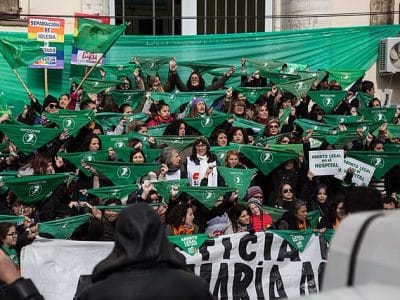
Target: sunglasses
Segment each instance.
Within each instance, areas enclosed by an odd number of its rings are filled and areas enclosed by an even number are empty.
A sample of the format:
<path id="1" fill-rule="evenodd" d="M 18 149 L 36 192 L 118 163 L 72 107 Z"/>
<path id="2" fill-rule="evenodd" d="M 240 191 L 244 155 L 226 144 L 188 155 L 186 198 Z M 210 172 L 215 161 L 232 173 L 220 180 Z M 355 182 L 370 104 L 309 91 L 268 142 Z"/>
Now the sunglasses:
<path id="1" fill-rule="evenodd" d="M 59 106 L 56 104 L 52 104 L 52 103 L 47 106 L 51 109 L 57 108 Z"/>
<path id="2" fill-rule="evenodd" d="M 268 128 L 279 128 L 279 126 L 277 125 L 272 125 L 268 126 Z"/>
<path id="3" fill-rule="evenodd" d="M 293 190 L 291 189 L 285 189 L 284 188 L 283 193 L 289 193 L 287 192 L 293 193 Z"/>

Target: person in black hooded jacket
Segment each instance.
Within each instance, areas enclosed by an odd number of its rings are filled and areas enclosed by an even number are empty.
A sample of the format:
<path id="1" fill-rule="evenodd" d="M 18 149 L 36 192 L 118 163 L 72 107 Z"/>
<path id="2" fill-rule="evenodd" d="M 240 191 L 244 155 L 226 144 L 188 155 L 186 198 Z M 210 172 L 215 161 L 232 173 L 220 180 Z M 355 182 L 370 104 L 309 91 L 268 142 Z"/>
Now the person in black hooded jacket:
<path id="1" fill-rule="evenodd" d="M 201 278 L 190 272 L 186 267 L 184 256 L 177 252 L 166 238 L 158 216 L 154 210 L 146 203 L 131 204 L 121 212 L 116 225 L 115 245 L 111 254 L 97 265 L 92 274 L 93 285 L 82 291 L 78 296 L 77 300 L 89 300 L 94 299 L 98 300 L 113 299 L 123 300 L 128 299 L 133 300 L 138 299 L 142 300 L 151 299 L 169 299 L 173 300 L 180 299 L 202 300 L 213 299 L 208 289 L 207 283 Z"/>

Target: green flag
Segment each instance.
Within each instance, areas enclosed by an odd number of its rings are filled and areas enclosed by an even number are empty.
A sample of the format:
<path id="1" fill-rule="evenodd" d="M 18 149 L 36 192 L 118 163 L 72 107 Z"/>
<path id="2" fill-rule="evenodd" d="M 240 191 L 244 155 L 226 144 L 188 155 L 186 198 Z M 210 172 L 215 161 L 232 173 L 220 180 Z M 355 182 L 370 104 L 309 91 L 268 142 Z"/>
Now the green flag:
<path id="1" fill-rule="evenodd" d="M 50 142 L 57 137 L 62 133 L 63 129 L 47 128 L 40 126 L 19 125 L 13 124 L 0 124 L 0 130 L 9 137 L 9 138 L 18 149 L 25 154 L 28 154 L 40 148 Z"/>
<path id="2" fill-rule="evenodd" d="M 130 104 L 133 110 L 137 110 L 145 93 L 145 91 L 139 90 L 111 90 L 110 93 L 115 103 L 120 106 L 126 103 Z"/>
<path id="3" fill-rule="evenodd" d="M 247 169 L 233 168 L 221 167 L 217 167 L 218 172 L 224 179 L 227 186 L 234 188 L 238 190 L 238 195 L 239 199 L 244 199 L 245 196 L 252 180 L 258 169 Z"/>
<path id="4" fill-rule="evenodd" d="M 347 151 L 347 155 L 363 162 L 370 165 L 375 167 L 375 171 L 373 176 L 378 179 L 385 175 L 389 170 L 395 166 L 400 164 L 400 153 L 395 152 L 391 152 L 361 151 Z"/>
<path id="5" fill-rule="evenodd" d="M 0 90 L 0 115 L 7 114 L 11 116 L 12 115 L 12 111 L 11 110 L 8 106 L 7 100 L 6 99 L 5 94 L 3 90 Z"/>
<path id="6" fill-rule="evenodd" d="M 12 178 L 10 177 L 5 177 L 4 181 L 7 185 L 11 191 L 19 197 L 23 203 L 35 203 L 42 200 L 51 195 L 52 192 L 61 184 L 65 182 L 70 182 L 74 175 L 67 173 L 55 173 L 57 174 L 43 175 L 35 175 L 19 177 Z"/>
<path id="7" fill-rule="evenodd" d="M 173 180 L 161 181 L 155 182 L 153 183 L 157 191 L 165 200 L 169 200 L 171 195 L 171 190 L 174 189 L 178 189 L 178 195 L 181 191 L 180 192 L 181 187 L 188 186 L 189 182 L 188 179 L 179 179 L 177 180 Z"/>
<path id="8" fill-rule="evenodd" d="M 308 91 L 307 93 L 315 103 L 317 103 L 320 108 L 327 114 L 331 112 L 343 99 L 347 94 L 347 91 Z"/>
<path id="9" fill-rule="evenodd" d="M 289 160 L 298 158 L 298 155 L 296 153 L 288 152 L 283 152 L 268 150 L 264 148 L 252 146 L 242 146 L 239 152 L 246 157 L 265 175 L 267 175 L 275 169 L 284 163 Z"/>
<path id="10" fill-rule="evenodd" d="M 15 69 L 19 67 L 29 65 L 34 62 L 38 59 L 43 56 L 43 51 L 40 44 L 36 41 L 26 39 L 22 39 L 7 37 L 2 37 L 0 40 L 0 51 L 5 59 L 12 69 Z"/>
<path id="11" fill-rule="evenodd" d="M 241 93 L 243 93 L 249 103 L 254 104 L 258 98 L 272 89 L 271 87 L 235 87 L 235 90 Z"/>
<path id="12" fill-rule="evenodd" d="M 367 120 L 384 123 L 382 122 L 391 122 L 393 119 L 396 113 L 397 108 L 396 107 L 392 107 L 372 108 L 363 108 L 358 108 L 358 112 L 363 115 L 366 120 Z"/>
<path id="13" fill-rule="evenodd" d="M 212 154 L 216 155 L 218 162 L 222 165 L 224 165 L 224 161 L 227 153 L 229 150 L 233 150 L 237 152 L 239 152 L 239 150 L 241 146 L 241 144 L 231 144 L 228 146 L 212 146 L 210 150 Z"/>
<path id="14" fill-rule="evenodd" d="M 214 206 L 216 200 L 220 197 L 225 195 L 226 193 L 235 191 L 235 188 L 227 187 L 218 187 L 198 186 L 194 187 L 188 186 L 185 186 L 181 187 L 180 191 L 185 193 L 194 198 L 204 205 L 205 207 L 210 208 Z"/>
<path id="15" fill-rule="evenodd" d="M 400 152 L 400 144 L 398 144 L 386 143 L 384 146 L 386 152 Z"/>
<path id="16" fill-rule="evenodd" d="M 286 63 L 287 67 L 285 74 L 286 73 L 292 74 L 301 71 L 307 71 L 305 70 L 309 67 L 308 66 L 307 64 L 293 63 Z M 279 72 L 281 69 L 281 65 L 274 70 L 274 71 Z"/>
<path id="17" fill-rule="evenodd" d="M 95 151 L 97 152 L 87 151 L 83 152 L 63 153 L 59 153 L 59 156 L 66 160 L 70 162 L 83 173 L 87 176 L 91 177 L 92 173 L 90 172 L 82 166 L 81 162 L 103 161 L 107 160 L 109 156 L 109 152 L 106 150 Z"/>
<path id="18" fill-rule="evenodd" d="M 123 83 L 122 81 L 112 80 L 104 80 L 89 78 L 88 78 L 83 82 L 82 87 L 87 93 L 93 93 L 97 94 L 102 92 L 107 89 L 116 87 L 118 85 Z M 83 78 L 78 77 L 74 77 L 73 79 L 72 77 L 72 82 L 81 82 Z"/>
<path id="19" fill-rule="evenodd" d="M 77 135 L 81 128 L 87 124 L 92 120 L 93 116 L 93 110 L 82 110 L 78 111 L 72 110 L 61 110 L 57 113 L 46 113 L 46 117 L 49 121 L 54 122 L 60 129 L 67 130 L 70 135 L 75 136 Z"/>
<path id="20" fill-rule="evenodd" d="M 168 237 L 169 242 L 177 246 L 184 251 L 190 255 L 193 255 L 199 251 L 199 249 L 205 241 L 209 238 L 207 234 L 195 234 L 193 235 L 169 236 Z"/>
<path id="21" fill-rule="evenodd" d="M 127 197 L 127 196 L 139 188 L 137 184 L 127 184 L 129 185 L 109 186 L 92 189 L 87 190 L 87 193 L 95 196 L 100 198 L 104 200 L 107 200 L 111 198 L 115 198 L 119 199 Z"/>
<path id="22" fill-rule="evenodd" d="M 129 24 L 113 25 L 104 24 L 94 20 L 82 18 L 78 18 L 78 33 L 73 42 L 72 46 L 76 48 L 81 49 L 93 53 L 106 53 L 112 46 L 116 42 L 119 37 L 125 30 L 128 25 Z"/>
<path id="23" fill-rule="evenodd" d="M 312 229 L 307 229 L 305 230 L 274 230 L 270 231 L 278 235 L 288 242 L 293 247 L 301 252 L 303 252 L 307 245 L 312 235 L 313 234 Z"/>
<path id="24" fill-rule="evenodd" d="M 102 127 L 104 131 L 113 130 L 118 124 L 125 115 L 122 113 L 102 112 L 101 113 L 97 113 L 94 117 L 95 122 L 99 123 Z"/>
<path id="25" fill-rule="evenodd" d="M 126 162 L 104 161 L 100 162 L 99 161 L 95 162 L 88 162 L 89 165 L 93 167 L 99 172 L 109 179 L 116 185 L 125 185 L 134 183 L 138 178 L 147 174 L 148 172 L 157 170 L 160 166 L 159 164 L 145 163 L 135 164 Z"/>
<path id="26" fill-rule="evenodd" d="M 225 121 L 227 120 L 227 116 L 205 116 L 207 117 L 187 118 L 182 118 L 183 122 L 194 129 L 198 131 L 203 135 L 207 137 L 211 137 L 210 136 L 215 129 Z"/>
<path id="27" fill-rule="evenodd" d="M 246 61 L 250 64 L 254 66 L 255 68 L 262 69 L 265 71 L 274 72 L 279 72 L 284 62 L 279 61 L 265 60 L 261 60 L 251 59 L 247 58 Z"/>
<path id="28" fill-rule="evenodd" d="M 124 148 L 128 147 L 128 141 L 131 139 L 135 138 L 148 145 L 148 136 L 135 132 L 129 132 L 131 133 L 120 135 L 99 135 L 102 144 L 102 148 L 105 149 L 113 148 L 115 151 L 115 149 Z"/>
<path id="29" fill-rule="evenodd" d="M 38 226 L 39 233 L 45 233 L 50 234 L 56 239 L 68 239 L 77 228 L 83 224 L 89 221 L 91 214 L 84 214 L 82 215 L 78 215 L 76 216 L 59 219 L 54 220 L 46 222 L 39 223 L 39 228 Z"/>
<path id="30" fill-rule="evenodd" d="M 18 223 L 22 223 L 25 219 L 25 217 L 24 216 L 8 215 L 0 215 L 0 223 L 2 223 L 7 222 L 16 224 Z"/>
<path id="31" fill-rule="evenodd" d="M 361 107 L 368 107 L 369 102 L 373 99 L 373 95 L 368 94 L 360 91 L 358 91 L 357 94 L 357 99 L 360 101 Z"/>
<path id="32" fill-rule="evenodd" d="M 291 136 L 291 132 L 284 133 L 269 137 L 263 136 L 264 131 L 262 131 L 256 136 L 255 140 L 257 144 L 261 144 L 265 146 L 266 145 L 277 144 L 279 139 L 280 140 L 283 137 L 289 137 Z"/>
<path id="33" fill-rule="evenodd" d="M 279 88 L 283 89 L 284 91 L 289 92 L 298 97 L 301 97 L 303 94 L 308 92 L 313 84 L 315 80 L 315 78 L 310 78 L 308 79 L 301 79 L 287 82 L 279 84 Z"/>
<path id="34" fill-rule="evenodd" d="M 364 77 L 366 71 L 362 70 L 346 70 L 330 69 L 325 70 L 329 73 L 329 79 L 331 80 L 335 80 L 341 85 L 343 89 L 347 89 L 348 88 L 358 80 Z"/>
<path id="35" fill-rule="evenodd" d="M 132 59 L 135 64 L 140 66 L 144 74 L 146 74 L 150 76 L 155 76 L 157 75 L 160 68 L 164 65 L 169 63 L 170 59 L 170 57 L 165 57 L 161 56 L 157 57 L 148 57 L 136 56 Z"/>
<path id="36" fill-rule="evenodd" d="M 191 135 L 185 136 L 179 136 L 175 135 L 173 136 L 154 136 L 154 137 L 159 145 L 163 145 L 164 144 L 170 147 L 172 147 L 179 151 L 179 152 L 192 145 L 199 137 L 200 136 L 189 136 Z"/>
<path id="37" fill-rule="evenodd" d="M 204 62 L 193 62 L 190 61 L 186 62 L 179 62 L 180 67 L 181 66 L 188 67 L 194 70 L 195 70 L 201 74 L 204 74 L 212 70 L 220 68 L 227 68 L 231 66 L 227 65 L 221 64 L 216 64 Z"/>

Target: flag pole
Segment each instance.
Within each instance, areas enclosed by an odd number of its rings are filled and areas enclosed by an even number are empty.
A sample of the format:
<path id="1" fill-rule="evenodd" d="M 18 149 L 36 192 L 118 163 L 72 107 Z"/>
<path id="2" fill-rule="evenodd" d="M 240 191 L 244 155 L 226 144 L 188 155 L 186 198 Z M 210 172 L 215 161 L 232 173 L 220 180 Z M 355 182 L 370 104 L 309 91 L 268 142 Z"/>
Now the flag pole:
<path id="1" fill-rule="evenodd" d="M 17 70 L 13 68 L 14 69 L 12 69 L 17 78 L 23 86 L 25 90 L 28 93 L 26 94 L 31 94 L 31 92 L 22 79 L 20 75 Z"/>
<path id="2" fill-rule="evenodd" d="M 81 81 L 76 89 L 77 92 L 81 87 L 84 82 L 89 76 L 93 71 L 94 69 L 103 57 L 104 55 L 104 53 L 102 53 L 96 61 L 95 63 L 89 70 L 85 75 Z"/>
<path id="3" fill-rule="evenodd" d="M 46 68 L 44 68 L 44 76 L 45 92 L 45 97 L 49 96 L 48 95 L 48 69 Z"/>

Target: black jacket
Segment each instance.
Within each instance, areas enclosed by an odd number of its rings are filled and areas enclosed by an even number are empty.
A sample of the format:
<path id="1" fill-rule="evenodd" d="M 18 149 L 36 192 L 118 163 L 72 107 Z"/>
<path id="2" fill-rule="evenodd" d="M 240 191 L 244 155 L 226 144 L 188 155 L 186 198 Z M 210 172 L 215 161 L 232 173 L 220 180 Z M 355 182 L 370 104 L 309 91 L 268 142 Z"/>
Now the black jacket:
<path id="1" fill-rule="evenodd" d="M 94 270 L 92 276 L 93 285 L 85 290 L 78 296 L 77 300 L 88 300 L 92 299 L 101 300 L 107 299 L 130 300 L 138 299 L 142 300 L 151 299 L 169 299 L 174 300 L 179 299 L 202 300 L 213 299 L 204 280 L 187 270 L 184 257 L 174 249 L 165 236 L 158 216 L 152 208 L 146 203 L 131 204 L 121 212 L 117 220 L 115 246 L 111 254 L 97 265 Z"/>

